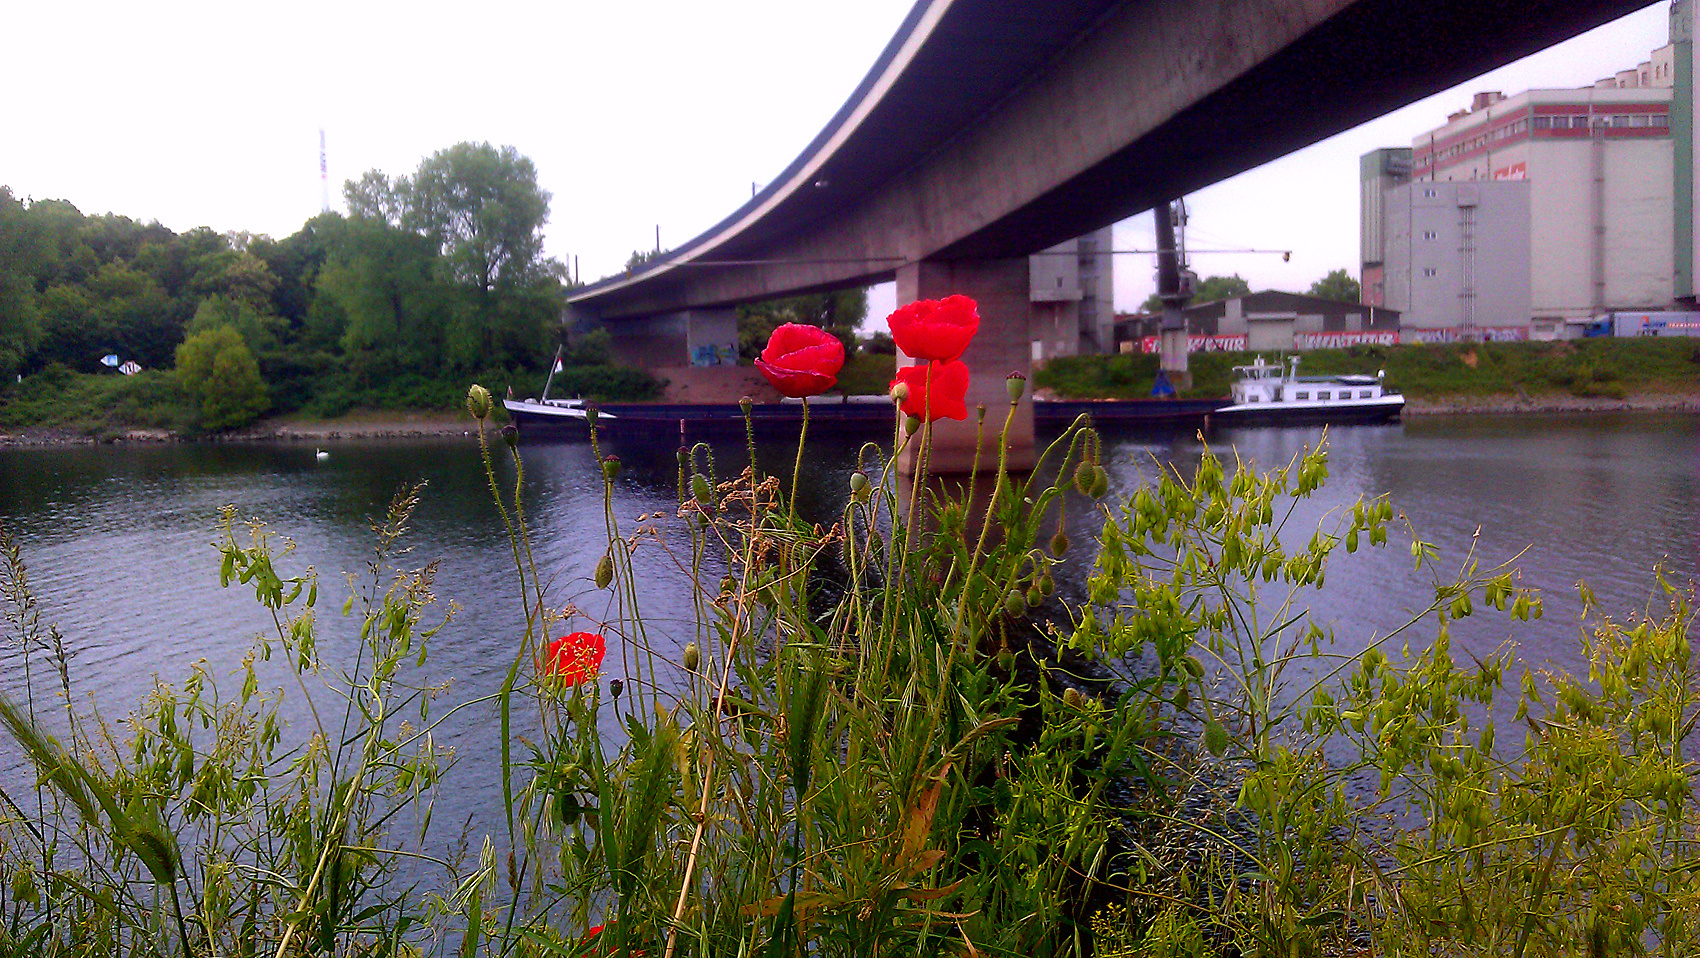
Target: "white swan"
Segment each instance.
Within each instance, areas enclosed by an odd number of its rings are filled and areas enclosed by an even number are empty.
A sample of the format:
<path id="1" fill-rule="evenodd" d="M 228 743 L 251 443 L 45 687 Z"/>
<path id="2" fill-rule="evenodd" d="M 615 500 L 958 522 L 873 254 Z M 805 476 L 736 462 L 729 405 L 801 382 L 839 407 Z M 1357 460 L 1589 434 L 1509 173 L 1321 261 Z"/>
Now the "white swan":
<path id="1" fill-rule="evenodd" d="M 330 454 L 328 452 L 316 447 L 315 450 L 315 454 L 316 460 L 321 461 L 328 460 Z"/>

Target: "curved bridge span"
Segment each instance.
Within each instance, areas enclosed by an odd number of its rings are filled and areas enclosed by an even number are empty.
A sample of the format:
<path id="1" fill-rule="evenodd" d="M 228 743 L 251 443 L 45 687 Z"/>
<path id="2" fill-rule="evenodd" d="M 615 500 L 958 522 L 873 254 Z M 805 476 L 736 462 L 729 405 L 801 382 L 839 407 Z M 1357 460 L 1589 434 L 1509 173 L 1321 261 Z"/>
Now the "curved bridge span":
<path id="1" fill-rule="evenodd" d="M 1647 5 L 1648 0 L 1048 0 L 919 0 L 863 81 L 818 136 L 766 189 L 714 227 L 657 260 L 569 294 L 568 321 L 599 320 L 632 339 L 630 358 L 665 365 L 685 363 L 692 321 L 733 305 L 785 295 L 897 280 L 899 303 L 962 290 L 980 299 L 986 324 L 967 360 L 999 375 L 975 377 L 989 403 L 1001 402 L 1003 372 L 1028 367 L 1028 255 L 1247 170 Z"/>

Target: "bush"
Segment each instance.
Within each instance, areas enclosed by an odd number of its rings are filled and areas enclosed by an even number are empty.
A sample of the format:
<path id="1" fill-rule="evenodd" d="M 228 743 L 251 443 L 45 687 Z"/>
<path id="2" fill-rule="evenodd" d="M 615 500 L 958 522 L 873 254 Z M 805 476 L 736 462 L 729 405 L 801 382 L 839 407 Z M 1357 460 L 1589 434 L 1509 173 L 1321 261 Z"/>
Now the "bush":
<path id="1" fill-rule="evenodd" d="M 215 431 L 248 424 L 269 407 L 269 396 L 265 381 L 261 378 L 257 362 L 240 334 L 230 326 L 219 326 L 191 336 L 176 349 L 176 367 L 179 384 L 197 403 L 199 428 Z"/>

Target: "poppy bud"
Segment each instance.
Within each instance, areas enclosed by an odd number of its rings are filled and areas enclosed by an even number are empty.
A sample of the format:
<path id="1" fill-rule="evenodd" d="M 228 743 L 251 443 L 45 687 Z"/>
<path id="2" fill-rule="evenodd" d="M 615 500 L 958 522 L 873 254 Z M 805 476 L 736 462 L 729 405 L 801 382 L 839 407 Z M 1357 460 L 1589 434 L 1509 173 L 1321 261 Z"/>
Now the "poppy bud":
<path id="1" fill-rule="evenodd" d="M 517 447 L 518 439 L 518 433 L 517 428 L 513 423 L 502 426 L 501 433 L 504 443 L 511 449 Z"/>
<path id="2" fill-rule="evenodd" d="M 713 490 L 707 478 L 700 473 L 693 475 L 692 482 L 693 495 L 699 504 L 705 506 L 712 506 L 713 496 Z"/>
<path id="3" fill-rule="evenodd" d="M 694 642 L 687 644 L 683 651 L 681 663 L 687 671 L 696 672 L 700 663 L 700 651 L 698 645 Z"/>
<path id="4" fill-rule="evenodd" d="M 871 494 L 868 476 L 863 472 L 859 470 L 852 473 L 849 480 L 850 489 L 853 497 L 859 502 L 866 502 Z"/>
<path id="5" fill-rule="evenodd" d="M 1102 498 L 1108 491 L 1108 480 L 1107 471 L 1101 466 L 1095 466 L 1093 479 L 1089 495 L 1094 498 Z"/>
<path id="6" fill-rule="evenodd" d="M 1008 648 L 1004 648 L 997 654 L 997 660 L 1000 667 L 1006 672 L 1013 672 L 1015 662 L 1014 655 Z"/>
<path id="7" fill-rule="evenodd" d="M 906 417 L 904 424 L 904 430 L 906 435 L 912 435 L 921 427 L 921 420 L 917 417 L 912 415 Z"/>
<path id="8" fill-rule="evenodd" d="M 610 691 L 613 698 L 617 700 L 623 690 L 623 680 L 616 678 L 610 681 Z"/>
<path id="9" fill-rule="evenodd" d="M 492 400 L 490 392 L 484 387 L 478 384 L 473 384 L 469 389 L 467 397 L 467 409 L 474 418 L 480 420 L 487 418 L 491 410 Z"/>
<path id="10" fill-rule="evenodd" d="M 1066 689 L 1063 698 L 1064 704 L 1072 709 L 1078 709 L 1082 707 L 1084 699 L 1078 689 L 1071 687 Z"/>
<path id="11" fill-rule="evenodd" d="M 1019 615 L 1025 611 L 1026 603 L 1024 595 L 1019 590 L 1010 590 L 1006 596 L 1004 602 L 1005 611 L 1012 616 Z"/>
<path id="12" fill-rule="evenodd" d="M 1036 583 L 1026 591 L 1026 603 L 1029 608 L 1035 608 L 1041 604 L 1044 598 L 1044 595 Z"/>
<path id="13" fill-rule="evenodd" d="M 688 463 L 689 456 L 689 452 L 685 447 L 681 446 L 676 453 L 676 458 L 679 466 L 682 467 Z"/>
<path id="14" fill-rule="evenodd" d="M 1006 379 L 1006 387 L 1011 404 L 1019 401 L 1026 387 L 1026 376 L 1018 372 L 1012 372 Z"/>
<path id="15" fill-rule="evenodd" d="M 1049 597 L 1055 593 L 1056 586 L 1055 581 L 1050 573 L 1046 572 L 1039 579 L 1038 586 L 1041 592 L 1045 597 Z"/>
<path id="16" fill-rule="evenodd" d="M 595 571 L 595 583 L 598 588 L 606 588 L 612 580 L 613 574 L 613 566 L 610 553 L 605 553 L 598 562 Z"/>
<path id="17" fill-rule="evenodd" d="M 1063 530 L 1060 527 L 1051 540 L 1050 545 L 1050 550 L 1054 556 L 1061 557 L 1067 552 L 1069 545 L 1069 539 Z"/>
<path id="18" fill-rule="evenodd" d="M 896 402 L 900 403 L 908 399 L 910 392 L 909 385 L 905 382 L 899 381 L 893 383 L 889 392 L 890 397 Z"/>
<path id="19" fill-rule="evenodd" d="M 1090 495 L 1094 480 L 1094 468 L 1090 462 L 1082 461 L 1074 472 L 1074 484 L 1081 495 Z"/>

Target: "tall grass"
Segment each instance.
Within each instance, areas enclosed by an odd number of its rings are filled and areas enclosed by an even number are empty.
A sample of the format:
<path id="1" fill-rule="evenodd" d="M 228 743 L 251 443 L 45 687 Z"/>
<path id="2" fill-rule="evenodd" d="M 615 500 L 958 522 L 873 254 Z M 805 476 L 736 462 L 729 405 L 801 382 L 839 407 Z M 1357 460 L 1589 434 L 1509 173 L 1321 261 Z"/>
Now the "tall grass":
<path id="1" fill-rule="evenodd" d="M 432 566 L 398 567 L 415 493 L 404 493 L 377 524 L 373 556 L 344 608 L 362 639 L 353 663 L 320 660 L 317 577 L 287 570 L 289 546 L 227 512 L 219 539 L 225 584 L 250 588 L 275 622 L 223 691 L 203 664 L 178 686 L 159 685 L 121 727 L 75 710 L 64 642 L 41 620 L 16 543 L 0 542 L 8 638 L 16 642 L 32 699 L 0 707 L 0 719 L 39 772 L 36 781 L 0 785 L 0 953 L 150 955 L 993 955 L 1690 953 L 1699 894 L 1685 743 L 1700 713 L 1700 675 L 1690 655 L 1691 595 L 1669 585 L 1669 607 L 1625 624 L 1600 615 L 1587 633 L 1590 676 L 1525 675 L 1510 727 L 1529 729 L 1521 750 L 1502 734 L 1510 649 L 1461 665 L 1451 652 L 1449 626 L 1473 615 L 1537 618 L 1541 599 L 1509 569 L 1468 556 L 1451 568 L 1412 533 L 1412 567 L 1433 582 L 1433 601 L 1398 628 L 1337 650 L 1314 596 L 1339 554 L 1386 547 L 1396 514 L 1386 499 L 1362 500 L 1315 531 L 1290 528 L 1292 510 L 1327 481 L 1322 448 L 1262 475 L 1206 452 L 1192 475 L 1171 473 L 1111 501 L 1097 437 L 1078 423 L 1045 450 L 1034 473 L 1011 474 L 1000 460 L 964 485 L 903 479 L 903 456 L 923 465 L 931 431 L 894 414 L 891 443 L 863 445 L 843 512 L 816 520 L 797 514 L 789 485 L 751 465 L 723 473 L 705 445 L 678 450 L 677 508 L 633 528 L 613 507 L 619 460 L 601 456 L 606 551 L 590 585 L 608 594 L 610 612 L 593 622 L 538 573 L 518 435 L 488 430 L 489 393 L 473 390 L 487 481 L 526 613 L 497 693 L 449 705 L 420 672 L 438 628 Z M 452 711 L 488 714 L 500 765 L 499 821 L 460 856 L 430 826 L 433 796 L 457 774 L 434 732 Z M 681 653 L 643 613 L 656 585 L 639 577 L 638 549 L 669 549 L 655 522 L 689 532 L 676 557 L 697 614 Z M 1093 509 L 1103 522 L 1084 602 L 1057 604 L 1064 509 Z M 554 665 L 552 636 L 595 631 L 622 678 Z M 287 727 L 255 664 L 276 654 L 308 709 L 308 727 Z M 1007 430 L 1009 418 L 978 412 L 979 430 Z"/>

